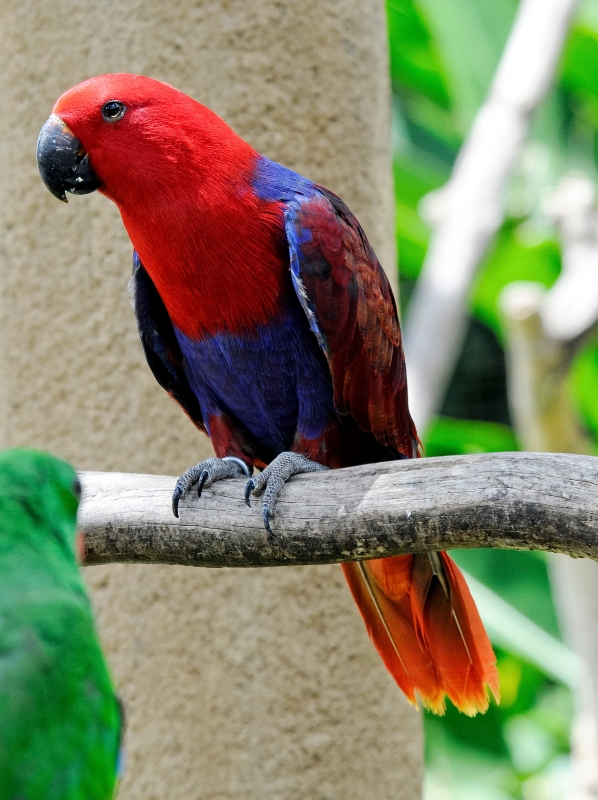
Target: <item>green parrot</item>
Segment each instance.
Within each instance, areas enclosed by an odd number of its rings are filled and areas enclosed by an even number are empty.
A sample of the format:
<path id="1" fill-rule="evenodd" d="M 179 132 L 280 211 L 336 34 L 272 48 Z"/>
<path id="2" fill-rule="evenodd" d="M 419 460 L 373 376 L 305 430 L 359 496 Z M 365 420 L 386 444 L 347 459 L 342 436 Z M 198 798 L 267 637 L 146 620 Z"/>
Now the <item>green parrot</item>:
<path id="1" fill-rule="evenodd" d="M 108 800 L 114 795 L 119 767 L 122 711 L 96 635 L 91 606 L 77 565 L 76 517 L 81 488 L 75 472 L 68 464 L 43 452 L 16 449 L 0 451 L 0 800 Z"/>

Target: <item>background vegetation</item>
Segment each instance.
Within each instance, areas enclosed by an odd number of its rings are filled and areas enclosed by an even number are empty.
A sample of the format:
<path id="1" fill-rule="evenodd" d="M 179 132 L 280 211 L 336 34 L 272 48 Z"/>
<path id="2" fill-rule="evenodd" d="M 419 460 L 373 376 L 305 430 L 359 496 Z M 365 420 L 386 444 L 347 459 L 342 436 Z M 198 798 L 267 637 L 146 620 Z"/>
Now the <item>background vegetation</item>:
<path id="1" fill-rule="evenodd" d="M 427 456 L 518 449 L 507 402 L 505 363 L 497 301 L 502 288 L 514 280 L 534 280 L 550 287 L 560 273 L 561 255 L 555 232 L 542 210 L 543 202 L 564 173 L 577 170 L 594 179 L 598 152 L 598 1 L 584 0 L 572 26 L 553 88 L 535 117 L 532 132 L 510 184 L 506 218 L 471 289 L 468 336 L 440 412 L 424 435 Z M 467 131 L 485 96 L 517 10 L 516 0 L 388 0 L 393 100 L 393 134 L 401 303 L 404 312 L 417 280 L 430 234 L 422 215 L 422 198 L 446 182 Z M 497 650 L 504 699 L 485 716 L 470 720 L 450 709 L 443 719 L 426 716 L 427 800 L 505 799 L 549 800 L 563 797 L 568 760 L 572 702 L 568 686 L 540 667 L 532 646 L 523 655 L 503 642 Z M 453 553 L 459 564 L 555 639 L 561 638 L 551 593 L 546 555 L 482 550 Z M 580 352 L 570 373 L 570 389 L 582 421 L 598 443 L 598 341 L 591 340 Z"/>

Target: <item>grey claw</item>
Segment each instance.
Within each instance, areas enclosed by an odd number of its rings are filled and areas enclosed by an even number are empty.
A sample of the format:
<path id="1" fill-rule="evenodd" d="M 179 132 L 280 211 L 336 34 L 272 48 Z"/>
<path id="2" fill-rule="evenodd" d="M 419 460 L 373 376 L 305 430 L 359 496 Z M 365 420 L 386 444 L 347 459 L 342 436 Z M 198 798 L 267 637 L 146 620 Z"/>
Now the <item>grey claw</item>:
<path id="1" fill-rule="evenodd" d="M 173 493 L 172 508 L 174 516 L 179 517 L 179 501 L 193 485 L 197 484 L 198 498 L 201 497 L 203 489 L 222 479 L 239 477 L 240 473 L 250 476 L 251 472 L 249 467 L 241 459 L 234 457 L 226 457 L 222 459 L 212 457 L 188 469 L 178 480 Z"/>
<path id="2" fill-rule="evenodd" d="M 178 486 L 177 486 L 174 491 L 172 499 L 172 510 L 175 517 L 179 519 L 179 502 L 181 497 L 183 493 L 182 489 Z"/>
<path id="3" fill-rule="evenodd" d="M 291 476 L 302 473 L 326 470 L 324 466 L 310 460 L 301 454 L 285 451 L 277 456 L 261 473 L 248 481 L 245 487 L 245 500 L 247 505 L 251 506 L 250 499 L 251 495 L 262 496 L 262 512 L 264 527 L 271 536 L 275 536 L 271 526 L 271 520 L 275 515 L 275 507 L 287 481 Z"/>
<path id="4" fill-rule="evenodd" d="M 273 537 L 276 537 L 271 528 L 270 521 L 270 510 L 268 506 L 264 505 L 262 510 L 264 525 L 268 533 Z"/>
<path id="5" fill-rule="evenodd" d="M 198 498 L 200 498 L 202 493 L 203 487 L 205 483 L 205 482 L 209 476 L 208 470 L 204 470 L 201 474 L 198 481 Z"/>

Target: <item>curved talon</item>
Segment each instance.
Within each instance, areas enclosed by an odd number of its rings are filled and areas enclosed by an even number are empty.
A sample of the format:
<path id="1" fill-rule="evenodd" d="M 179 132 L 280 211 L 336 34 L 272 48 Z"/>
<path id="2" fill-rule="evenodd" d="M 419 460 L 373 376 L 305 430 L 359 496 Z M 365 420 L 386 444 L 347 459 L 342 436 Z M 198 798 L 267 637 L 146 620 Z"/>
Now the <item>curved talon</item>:
<path id="1" fill-rule="evenodd" d="M 264 525 L 268 533 L 273 537 L 276 537 L 272 530 L 270 524 L 270 510 L 268 506 L 264 505 L 262 510 Z"/>
<path id="2" fill-rule="evenodd" d="M 172 501 L 172 510 L 175 517 L 179 519 L 179 501 L 183 494 L 183 490 L 178 486 L 176 486 L 173 494 Z"/>
<path id="3" fill-rule="evenodd" d="M 277 456 L 271 463 L 267 465 L 261 473 L 247 482 L 245 486 L 245 503 L 251 507 L 251 494 L 257 495 L 263 495 L 262 504 L 262 514 L 264 526 L 270 536 L 275 536 L 271 526 L 271 521 L 275 514 L 275 507 L 288 480 L 292 475 L 328 469 L 319 463 L 309 460 L 306 456 L 289 451 L 285 451 Z"/>
<path id="4" fill-rule="evenodd" d="M 226 456 L 222 458 L 222 461 L 233 463 L 237 465 L 241 470 L 243 475 L 247 477 L 251 476 L 253 471 L 253 467 L 251 467 L 245 462 L 241 459 L 235 456 Z"/>
<path id="5" fill-rule="evenodd" d="M 198 498 L 202 497 L 201 496 L 204 485 L 209 475 L 208 471 L 204 469 L 199 478 L 198 483 Z"/>
<path id="6" fill-rule="evenodd" d="M 250 475 L 250 467 L 236 457 L 226 457 L 222 459 L 214 457 L 201 462 L 190 468 L 178 479 L 172 498 L 172 509 L 175 517 L 179 518 L 179 507 L 180 499 L 186 494 L 189 489 L 197 484 L 197 497 L 201 498 L 203 489 L 222 479 L 239 477 L 240 473 Z"/>

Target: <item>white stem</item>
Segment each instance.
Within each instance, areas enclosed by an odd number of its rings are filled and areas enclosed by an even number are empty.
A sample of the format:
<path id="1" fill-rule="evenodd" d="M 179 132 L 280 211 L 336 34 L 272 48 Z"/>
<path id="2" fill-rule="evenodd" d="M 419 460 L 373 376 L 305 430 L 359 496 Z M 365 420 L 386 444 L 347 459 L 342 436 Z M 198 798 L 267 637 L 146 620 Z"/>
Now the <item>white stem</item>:
<path id="1" fill-rule="evenodd" d="M 458 159 L 449 183 L 435 196 L 432 240 L 406 320 L 405 341 L 411 411 L 418 428 L 422 433 L 431 417 L 438 409 L 464 337 L 468 291 L 477 268 L 504 215 L 504 198 L 506 183 L 528 132 L 532 113 L 544 96 L 551 82 L 577 0 L 522 0 L 510 35 L 486 100 L 476 117 Z"/>

